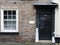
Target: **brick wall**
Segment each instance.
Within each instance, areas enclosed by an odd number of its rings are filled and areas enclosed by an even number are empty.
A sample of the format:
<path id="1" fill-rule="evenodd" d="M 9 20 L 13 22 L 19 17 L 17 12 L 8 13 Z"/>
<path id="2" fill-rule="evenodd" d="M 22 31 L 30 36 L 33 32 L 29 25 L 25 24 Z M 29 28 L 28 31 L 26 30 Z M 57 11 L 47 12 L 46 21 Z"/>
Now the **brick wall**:
<path id="1" fill-rule="evenodd" d="M 7 35 L 7 34 L 4 34 L 2 35 L 2 34 L 0 34 L 0 41 L 23 41 L 24 42 L 24 41 L 34 41 L 35 40 L 35 24 L 29 24 L 29 20 L 34 20 L 34 22 L 36 17 L 35 16 L 34 8 L 33 5 L 30 2 L 27 2 L 25 3 L 25 2 L 22 2 L 22 3 L 17 3 L 17 4 L 6 4 L 5 3 L 0 6 L 1 7 L 1 9 L 18 9 L 18 30 L 19 30 L 19 34 L 16 35 L 10 35 L 10 34 Z M 1 17 L 0 18 L 1 19 Z M 0 21 L 0 22 L 2 22 Z M 1 16 L 1 15 L 0 15 Z M 1 24 L 1 23 L 0 23 Z M 1 26 L 1 25 L 0 25 Z M 1 28 L 1 27 L 0 28 Z"/>
<path id="2" fill-rule="evenodd" d="M 29 24 L 29 21 L 32 20 L 36 21 L 36 13 L 33 5 L 31 4 L 34 2 L 30 1 L 25 1 L 15 0 L 11 1 L 13 0 L 1 0 L 0 3 L 0 9 L 18 9 L 18 26 L 19 34 L 14 35 L 16 34 L 12 35 L 13 34 L 0 34 L 0 41 L 5 41 L 3 42 L 8 41 L 12 41 L 19 42 L 22 41 L 20 42 L 31 41 L 35 41 L 35 36 L 36 24 L 35 23 L 33 24 Z M 1 28 L 1 13 L 0 15 L 0 30 Z M 42 1 L 43 0 L 41 0 L 41 1 Z M 46 0 L 46 1 L 47 1 L 48 0 Z"/>

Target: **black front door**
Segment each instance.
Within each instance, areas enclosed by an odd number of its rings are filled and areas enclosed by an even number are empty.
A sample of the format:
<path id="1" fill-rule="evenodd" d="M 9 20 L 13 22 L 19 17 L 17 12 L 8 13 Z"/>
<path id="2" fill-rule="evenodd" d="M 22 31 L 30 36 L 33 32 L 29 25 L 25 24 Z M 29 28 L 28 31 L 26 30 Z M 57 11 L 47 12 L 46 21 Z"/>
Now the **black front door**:
<path id="1" fill-rule="evenodd" d="M 37 13 L 38 21 L 36 22 L 38 22 L 39 34 L 39 40 L 51 40 L 52 36 L 52 32 L 54 24 L 54 14 L 52 10 L 50 9 L 44 9 L 42 8 L 38 10 Z"/>

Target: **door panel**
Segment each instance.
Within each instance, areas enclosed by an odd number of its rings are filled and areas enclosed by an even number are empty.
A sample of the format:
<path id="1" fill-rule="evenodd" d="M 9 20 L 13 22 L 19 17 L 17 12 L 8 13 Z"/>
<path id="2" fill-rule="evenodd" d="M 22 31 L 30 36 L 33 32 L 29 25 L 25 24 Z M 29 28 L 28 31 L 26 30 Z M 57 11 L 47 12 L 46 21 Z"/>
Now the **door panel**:
<path id="1" fill-rule="evenodd" d="M 39 13 L 39 40 L 50 40 L 51 38 L 52 33 L 50 32 L 52 32 L 51 28 L 52 24 L 52 16 L 50 14 L 46 13 Z"/>

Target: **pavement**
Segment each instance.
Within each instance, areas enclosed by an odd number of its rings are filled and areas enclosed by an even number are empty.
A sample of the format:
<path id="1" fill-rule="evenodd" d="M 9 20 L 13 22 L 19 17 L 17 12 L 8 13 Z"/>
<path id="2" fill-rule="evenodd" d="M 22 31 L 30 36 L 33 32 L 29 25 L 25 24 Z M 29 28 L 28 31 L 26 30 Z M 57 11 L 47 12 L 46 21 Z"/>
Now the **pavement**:
<path id="1" fill-rule="evenodd" d="M 37 42 L 39 43 L 31 42 L 0 42 L 0 45 L 60 45 L 60 44 L 54 43 L 55 44 L 49 43 L 45 43 Z"/>

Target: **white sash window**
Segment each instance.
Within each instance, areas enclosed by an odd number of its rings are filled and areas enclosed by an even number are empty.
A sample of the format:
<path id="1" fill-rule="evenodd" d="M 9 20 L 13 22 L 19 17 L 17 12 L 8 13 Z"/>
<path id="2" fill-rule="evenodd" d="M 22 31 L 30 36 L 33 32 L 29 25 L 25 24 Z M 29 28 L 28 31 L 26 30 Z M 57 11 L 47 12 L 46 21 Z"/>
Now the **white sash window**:
<path id="1" fill-rule="evenodd" d="M 1 10 L 1 32 L 18 32 L 18 10 Z"/>

